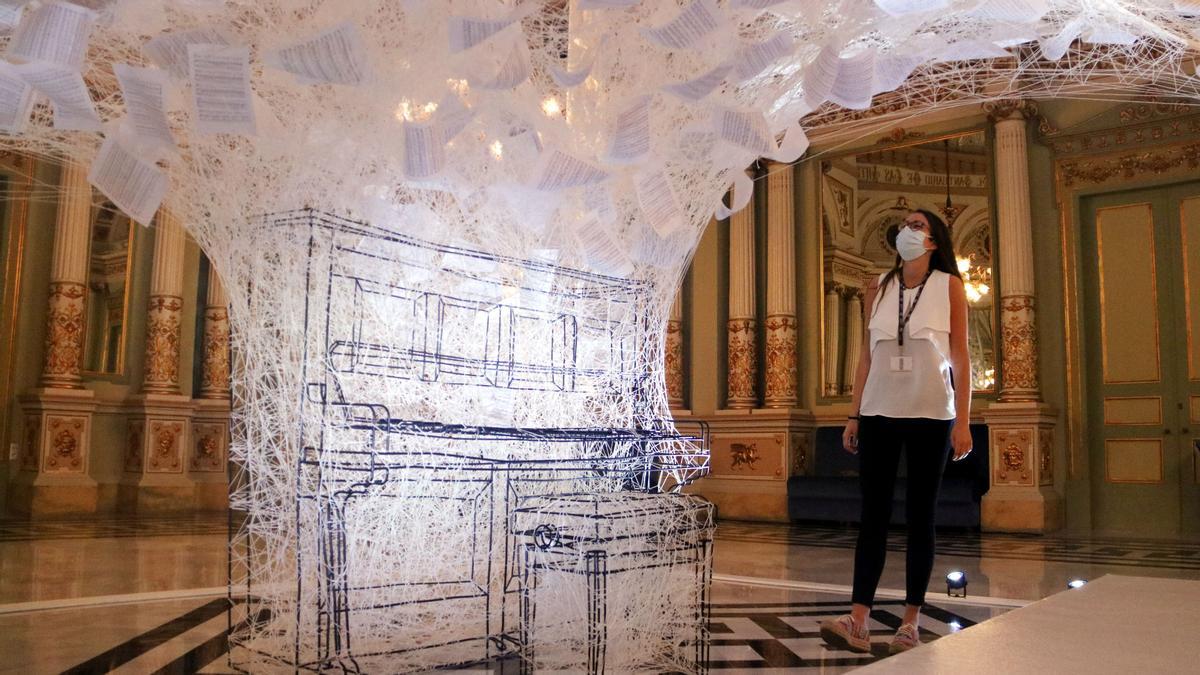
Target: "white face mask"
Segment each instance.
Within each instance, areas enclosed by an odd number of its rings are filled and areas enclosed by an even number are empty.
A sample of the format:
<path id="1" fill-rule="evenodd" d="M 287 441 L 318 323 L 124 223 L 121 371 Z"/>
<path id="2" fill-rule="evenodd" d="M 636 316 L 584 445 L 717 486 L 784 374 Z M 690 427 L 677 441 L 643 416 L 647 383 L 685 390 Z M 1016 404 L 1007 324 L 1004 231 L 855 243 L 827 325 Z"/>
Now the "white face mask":
<path id="1" fill-rule="evenodd" d="M 907 228 L 903 228 L 898 234 L 896 240 L 896 249 L 904 261 L 911 261 L 917 259 L 926 253 L 928 249 L 925 248 L 926 235 L 919 231 Z"/>

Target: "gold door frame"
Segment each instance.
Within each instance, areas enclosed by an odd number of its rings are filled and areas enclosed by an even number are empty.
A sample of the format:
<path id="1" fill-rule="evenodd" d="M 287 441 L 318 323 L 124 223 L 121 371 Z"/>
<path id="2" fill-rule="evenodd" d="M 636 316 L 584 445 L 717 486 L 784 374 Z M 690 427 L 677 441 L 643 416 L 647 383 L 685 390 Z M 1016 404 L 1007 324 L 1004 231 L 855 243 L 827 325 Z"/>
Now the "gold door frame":
<path id="1" fill-rule="evenodd" d="M 1058 141 L 1051 136 L 1048 143 L 1058 154 L 1054 160 L 1054 198 L 1059 214 L 1060 241 L 1062 254 L 1064 336 L 1066 357 L 1066 416 L 1068 478 L 1079 478 L 1079 452 L 1088 444 L 1088 423 L 1086 379 L 1082 371 L 1084 318 L 1082 313 L 1080 263 L 1082 258 L 1080 235 L 1081 202 L 1087 197 L 1121 190 L 1158 187 L 1197 179 L 1196 170 L 1200 163 L 1200 115 L 1190 115 L 1184 118 L 1175 117 L 1163 123 L 1184 127 L 1183 121 L 1190 121 L 1190 140 L 1151 146 L 1135 151 L 1127 149 L 1095 154 L 1068 154 L 1060 148 L 1074 148 L 1077 139 L 1085 149 L 1102 139 L 1104 148 L 1113 134 L 1124 134 L 1125 130 L 1107 129 Z"/>

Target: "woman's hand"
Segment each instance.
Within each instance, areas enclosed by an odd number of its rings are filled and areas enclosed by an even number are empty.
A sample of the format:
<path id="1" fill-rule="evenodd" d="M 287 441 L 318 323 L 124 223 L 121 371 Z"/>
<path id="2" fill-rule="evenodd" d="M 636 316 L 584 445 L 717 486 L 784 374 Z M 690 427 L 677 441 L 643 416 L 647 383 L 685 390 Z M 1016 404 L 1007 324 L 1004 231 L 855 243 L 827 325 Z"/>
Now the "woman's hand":
<path id="1" fill-rule="evenodd" d="M 852 454 L 857 454 L 859 437 L 858 438 L 859 420 L 848 420 L 842 436 L 843 448 L 848 452 Z"/>
<path id="2" fill-rule="evenodd" d="M 968 423 L 956 423 L 952 430 L 951 439 L 953 450 L 953 461 L 959 461 L 968 455 L 973 448 L 973 443 Z"/>

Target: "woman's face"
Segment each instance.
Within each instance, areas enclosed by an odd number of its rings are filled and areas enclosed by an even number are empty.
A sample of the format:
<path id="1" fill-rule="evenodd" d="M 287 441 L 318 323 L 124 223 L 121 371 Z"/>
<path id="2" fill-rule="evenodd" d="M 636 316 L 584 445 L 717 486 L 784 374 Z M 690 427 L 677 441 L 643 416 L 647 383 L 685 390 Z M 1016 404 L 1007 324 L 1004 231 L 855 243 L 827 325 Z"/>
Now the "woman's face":
<path id="1" fill-rule="evenodd" d="M 930 224 L 925 216 L 919 212 L 911 212 L 900 226 L 901 231 L 906 228 L 919 232 L 925 236 L 925 246 L 927 250 L 936 250 L 937 246 L 932 237 Z"/>

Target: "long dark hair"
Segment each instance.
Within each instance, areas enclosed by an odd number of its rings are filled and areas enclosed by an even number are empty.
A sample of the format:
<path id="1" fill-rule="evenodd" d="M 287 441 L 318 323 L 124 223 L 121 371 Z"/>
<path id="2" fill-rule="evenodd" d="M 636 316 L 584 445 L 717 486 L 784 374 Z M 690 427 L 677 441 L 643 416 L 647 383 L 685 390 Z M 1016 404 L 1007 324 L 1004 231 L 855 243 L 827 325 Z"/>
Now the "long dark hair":
<path id="1" fill-rule="evenodd" d="M 930 261 L 930 269 L 941 271 L 961 279 L 954 250 L 949 228 L 941 218 L 929 210 L 923 209 L 917 209 L 912 212 L 922 214 L 929 224 L 929 233 L 937 247 L 932 253 Z M 904 260 L 897 252 L 893 268 L 885 275 L 876 296 L 881 298 L 887 287 L 901 272 Z M 876 307 L 872 309 L 872 315 L 879 304 L 875 302 Z"/>

